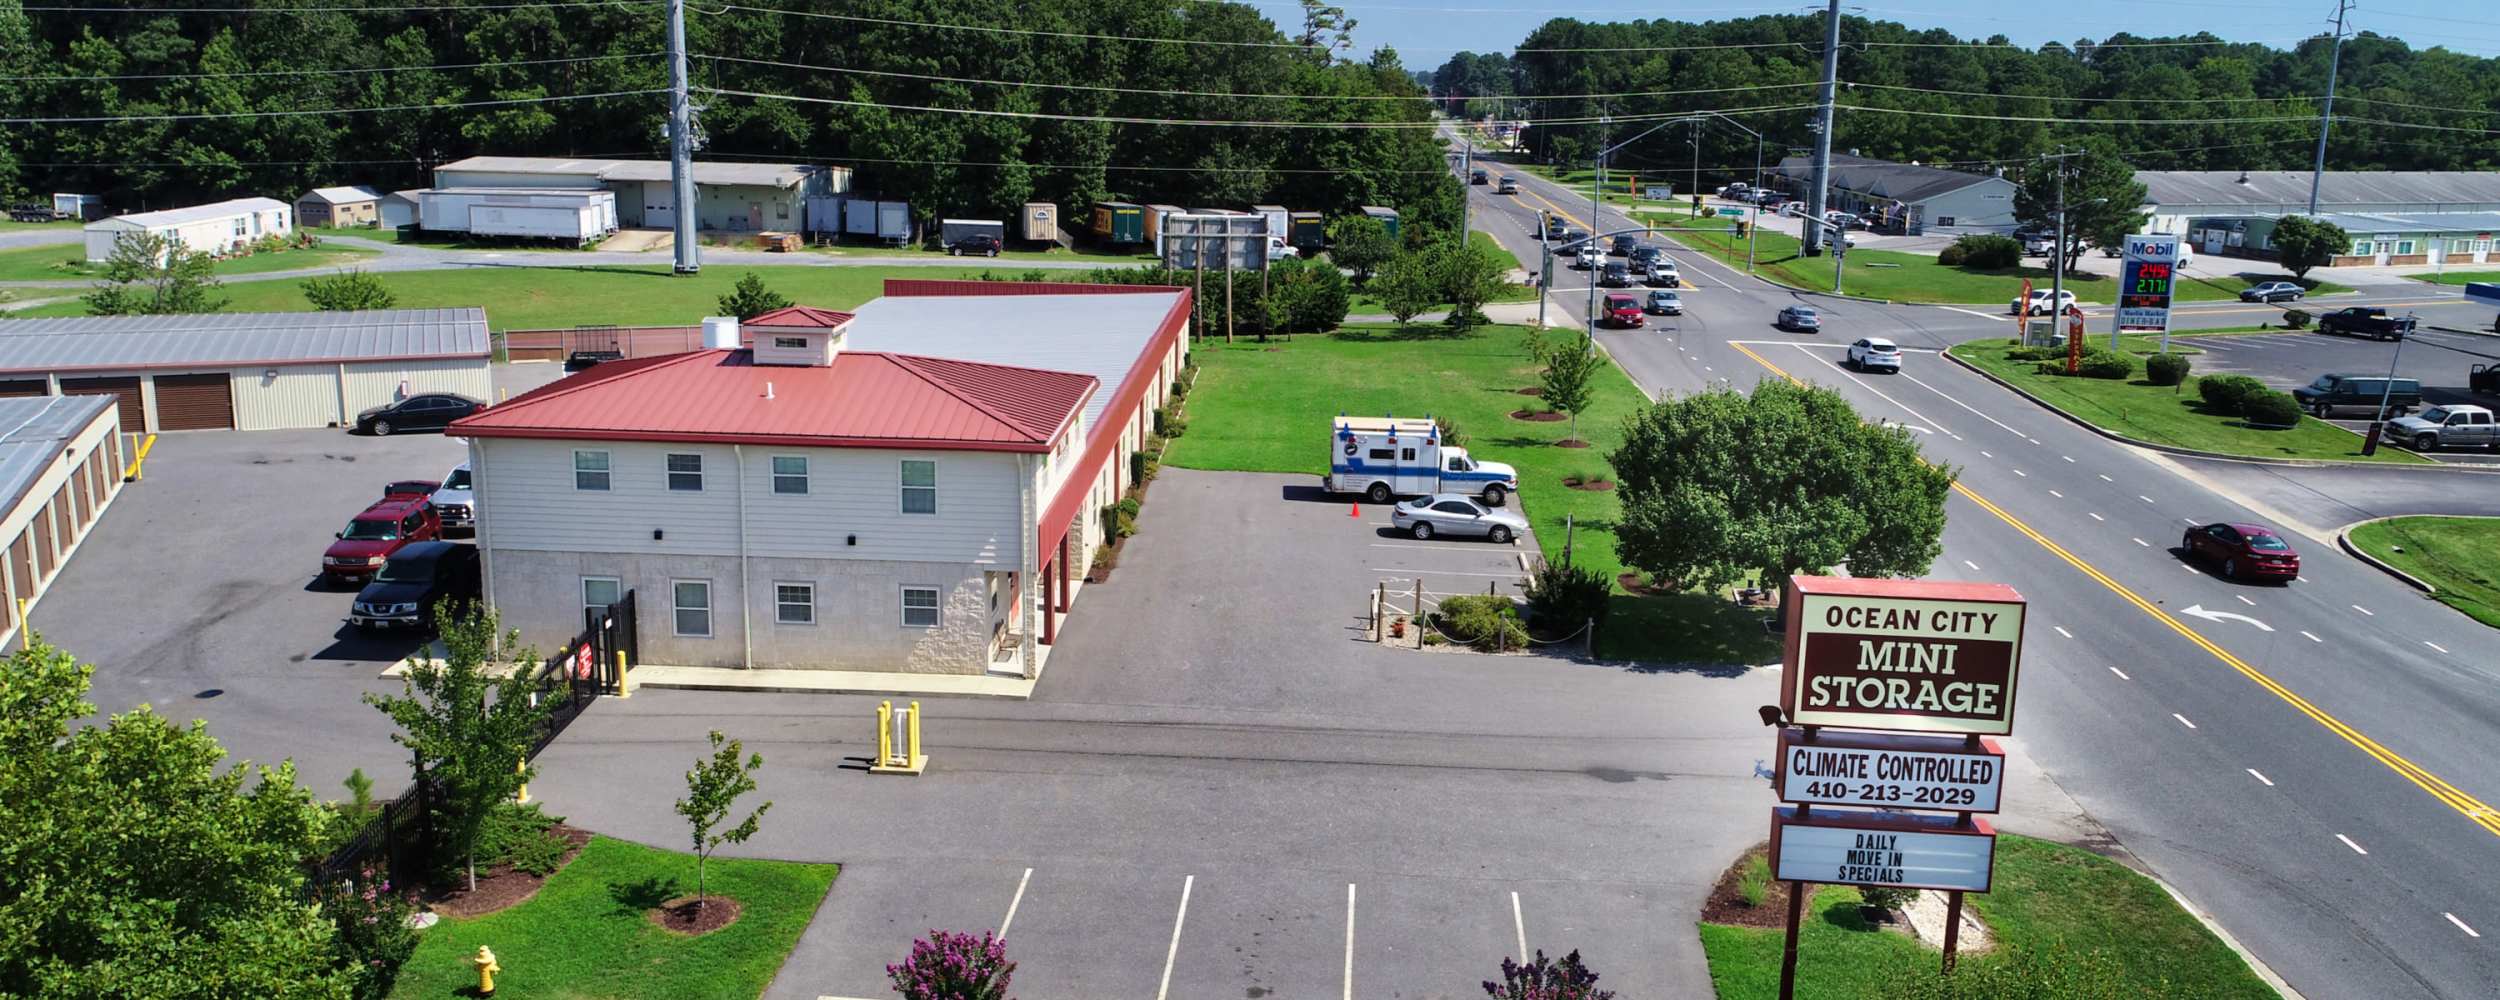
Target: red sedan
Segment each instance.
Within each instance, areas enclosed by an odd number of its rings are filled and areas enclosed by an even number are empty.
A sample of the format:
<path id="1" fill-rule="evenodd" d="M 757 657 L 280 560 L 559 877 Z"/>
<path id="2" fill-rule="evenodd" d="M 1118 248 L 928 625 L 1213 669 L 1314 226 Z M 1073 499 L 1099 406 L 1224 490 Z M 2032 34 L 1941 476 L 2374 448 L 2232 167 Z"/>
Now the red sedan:
<path id="1" fill-rule="evenodd" d="M 2299 575 L 2299 556 L 2279 534 L 2262 525 L 2224 522 L 2190 528 L 2183 535 L 2181 547 L 2185 557 L 2219 562 L 2223 575 L 2231 579 L 2253 578 L 2289 581 Z"/>

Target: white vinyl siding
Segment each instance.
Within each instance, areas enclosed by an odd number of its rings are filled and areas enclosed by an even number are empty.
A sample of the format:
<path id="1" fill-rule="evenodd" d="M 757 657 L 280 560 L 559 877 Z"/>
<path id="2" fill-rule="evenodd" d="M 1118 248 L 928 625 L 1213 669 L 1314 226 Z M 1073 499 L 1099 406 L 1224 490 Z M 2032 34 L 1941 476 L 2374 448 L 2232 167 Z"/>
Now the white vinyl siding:
<path id="1" fill-rule="evenodd" d="M 668 489 L 680 492 L 700 492 L 704 489 L 703 456 L 699 454 L 670 453 L 666 456 L 667 482 Z"/>
<path id="2" fill-rule="evenodd" d="M 574 488 L 578 491 L 610 491 L 612 487 L 611 453 L 601 450 L 577 450 L 573 452 Z"/>
<path id="3" fill-rule="evenodd" d="M 711 585 L 708 580 L 671 580 L 671 586 L 674 635 L 682 637 L 708 637 L 713 635 Z"/>
<path id="4" fill-rule="evenodd" d="M 941 591 L 934 587 L 903 586 L 901 590 L 901 626 L 908 628 L 935 628 L 941 624 L 940 605 Z"/>
<path id="5" fill-rule="evenodd" d="M 923 460 L 904 460 L 900 463 L 901 511 L 906 514 L 931 515 L 938 513 L 936 462 Z"/>
<path id="6" fill-rule="evenodd" d="M 774 586 L 776 613 L 776 622 L 787 625 L 815 625 L 817 620 L 814 585 L 806 583 L 776 582 Z"/>
<path id="7" fill-rule="evenodd" d="M 771 457 L 772 492 L 779 495 L 806 495 L 809 491 L 809 460 L 804 456 L 794 456 L 781 455 Z"/>

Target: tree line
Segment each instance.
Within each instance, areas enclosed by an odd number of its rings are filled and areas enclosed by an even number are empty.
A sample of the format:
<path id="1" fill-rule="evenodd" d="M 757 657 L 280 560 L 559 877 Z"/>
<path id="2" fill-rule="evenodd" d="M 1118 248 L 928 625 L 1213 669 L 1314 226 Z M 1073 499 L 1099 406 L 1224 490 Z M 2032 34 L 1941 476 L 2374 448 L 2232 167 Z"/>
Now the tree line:
<path id="1" fill-rule="evenodd" d="M 2026 161 L 2059 145 L 2097 136 L 2142 169 L 2305 169 L 2310 165 L 2332 44 L 2323 34 L 2284 49 L 2207 34 L 2151 38 L 2127 34 L 2026 49 L 1999 36 L 1979 41 L 1863 17 L 1843 16 L 1838 104 L 1870 110 L 1840 111 L 1833 149 L 1886 159 L 1961 165 L 1976 172 Z M 1767 15 L 1706 23 L 1659 20 L 1601 23 L 1555 18 L 1536 29 L 1510 54 L 1459 53 L 1431 73 L 1431 91 L 1456 112 L 1533 120 L 1810 105 L 1818 100 L 1824 20 L 1820 15 Z M 2343 44 L 2328 167 L 2353 170 L 2474 170 L 2500 165 L 2500 135 L 2486 134 L 2500 108 L 2500 61 L 2363 31 Z M 1755 143 L 1736 129 L 1704 126 L 1698 139 L 1705 182 L 1749 179 Z M 1679 172 L 1693 164 L 1693 130 L 1674 126 L 1619 152 L 1610 162 L 1618 167 Z M 1531 128 L 1525 140 L 1537 157 L 1584 166 L 1610 127 L 1593 123 Z M 1741 114 L 1740 120 L 1769 137 L 1769 161 L 1812 142 L 1813 109 Z M 2351 118 L 2468 129 L 2454 132 L 2365 123 Z M 2157 124 L 2069 124 L 2025 119 L 2164 122 Z M 1563 51 L 1688 45 L 1671 51 Z M 1643 125 L 1617 122 L 1610 130 L 1618 140 Z M 2250 28 L 2280 29 L 2282 22 L 2257 19 Z M 1935 117 L 1897 112 L 1941 112 L 1970 117 Z"/>
<path id="2" fill-rule="evenodd" d="M 1078 207 L 1101 198 L 1215 207 L 1270 203 L 1334 212 L 1381 204 L 1444 229 L 1456 229 L 1459 196 L 1427 127 L 1431 107 L 1392 49 L 1353 56 L 1352 22 L 1314 0 L 1288 33 L 1248 4 L 1089 0 L 860 0 L 795 14 L 755 0 L 739 7 L 687 12 L 693 85 L 800 99 L 697 94 L 703 158 L 830 163 L 854 167 L 854 191 L 911 202 L 917 215 L 1006 215 L 1028 200 Z M 520 6 L 477 0 L 341 11 L 336 0 L 236 0 L 237 13 L 28 12 L 21 0 L 0 0 L 0 117 L 135 119 L 0 127 L 0 195 L 15 200 L 56 190 L 96 193 L 125 212 L 255 194 L 290 199 L 313 186 L 364 183 L 388 190 L 428 185 L 431 167 L 474 154 L 657 158 L 666 153 L 664 94 L 526 101 L 666 88 L 665 17 L 659 3 Z M 1174 124 L 1185 121 L 1261 121 L 1323 126 L 1276 128 Z M 233 115 L 346 108 L 409 108 L 358 114 Z M 977 109 L 979 115 L 905 108 Z"/>

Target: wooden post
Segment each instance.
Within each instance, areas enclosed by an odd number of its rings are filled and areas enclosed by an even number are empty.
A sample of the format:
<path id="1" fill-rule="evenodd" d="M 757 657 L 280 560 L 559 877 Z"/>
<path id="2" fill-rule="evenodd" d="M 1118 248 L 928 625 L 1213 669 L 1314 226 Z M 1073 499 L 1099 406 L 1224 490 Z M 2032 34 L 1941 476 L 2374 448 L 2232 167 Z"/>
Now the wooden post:
<path id="1" fill-rule="evenodd" d="M 1800 928 L 1805 891 L 1805 883 L 1789 882 L 1790 897 L 1786 917 L 1785 941 L 1780 975 L 1779 1000 L 1793 1000 Z"/>
<path id="2" fill-rule="evenodd" d="M 1422 645 L 1422 631 L 1424 623 L 1421 607 L 1423 599 L 1423 582 L 1420 577 L 1416 579 L 1413 600 L 1413 610 L 1411 621 L 1415 627 L 1415 645 L 1420 649 Z"/>
<path id="3" fill-rule="evenodd" d="M 1950 975 L 1954 970 L 1956 965 L 1958 938 L 1958 928 L 1962 913 L 1964 892 L 1952 889 L 1948 894 L 1948 907 L 1944 932 L 1942 960 L 1942 973 Z"/>

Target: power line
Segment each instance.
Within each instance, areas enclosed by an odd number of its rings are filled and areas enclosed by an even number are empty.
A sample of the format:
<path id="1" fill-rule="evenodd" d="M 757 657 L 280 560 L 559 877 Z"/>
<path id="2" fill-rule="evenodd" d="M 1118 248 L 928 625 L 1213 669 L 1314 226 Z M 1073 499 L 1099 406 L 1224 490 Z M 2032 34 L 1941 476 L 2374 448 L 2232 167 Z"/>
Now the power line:
<path id="1" fill-rule="evenodd" d="M 508 106 L 649 95 L 664 92 L 658 88 L 601 93 L 373 107 L 233 112 L 171 113 L 165 114 L 62 117 L 26 117 L 0 118 L 0 124 L 91 124 L 125 122 L 246 119 L 255 118 L 312 116 L 409 111 L 429 111 L 462 108 Z"/>
<path id="2" fill-rule="evenodd" d="M 461 4 L 454 6 L 336 6 L 314 7 L 118 7 L 110 8 L 87 6 L 23 6 L 17 9 L 30 12 L 101 15 L 152 14 L 296 14 L 319 13 L 448 13 L 478 10 L 500 10 L 538 8 L 635 7 L 653 6 L 658 0 L 535 0 L 535 2 L 515 2 L 488 4 Z"/>
<path id="3" fill-rule="evenodd" d="M 1229 47 L 1280 48 L 1310 50 L 1325 47 L 1298 42 L 1282 41 L 1251 41 L 1147 37 L 1000 27 L 992 25 L 958 25 L 779 8 L 746 6 L 732 3 L 721 5 L 717 11 L 689 8 L 697 12 L 710 14 L 734 10 L 860 23 L 996 34 L 1007 34 L 1103 41 L 1121 41 Z"/>
<path id="4" fill-rule="evenodd" d="M 2093 103 L 2269 103 L 2291 100 L 2317 100 L 2307 95 L 2289 95 L 2281 97 L 2189 98 L 2111 98 L 1995 93 L 1842 81 L 1843 87 L 1892 91 L 1987 98 Z"/>
<path id="5" fill-rule="evenodd" d="M 1473 97 L 1379 94 L 1325 94 L 1206 92 L 974 78 L 819 65 L 739 57 L 696 54 L 709 61 L 890 78 L 998 86 L 1175 96 L 1245 99 L 1364 100 L 1438 104 L 1448 100 L 1563 100 L 1671 96 L 1759 91 L 1814 86 L 1812 82 L 1678 90 L 1582 94 L 1488 95 Z"/>
<path id="6" fill-rule="evenodd" d="M 490 67 L 577 63 L 608 60 L 654 58 L 664 53 L 626 54 L 419 66 L 411 66 L 249 71 L 222 73 L 123 74 L 115 75 L 47 75 L 0 77 L 4 82 L 64 82 L 126 80 L 158 80 L 238 77 L 305 76 L 472 69 Z"/>
<path id="7" fill-rule="evenodd" d="M 1844 110 L 1943 118 L 2085 125 L 2193 125 L 2304 122 L 2315 121 L 2314 116 L 2229 117 L 2197 119 L 2094 119 L 1978 114 L 1858 105 L 1840 105 Z"/>
<path id="8" fill-rule="evenodd" d="M 759 92 L 711 87 L 696 87 L 702 92 L 726 96 L 902 111 L 918 111 L 976 116 L 1159 126 L 1182 126 L 1380 130 L 1438 129 L 1442 123 L 1432 120 L 1392 121 L 1293 121 L 1214 119 L 1178 119 L 993 110 L 912 105 Z M 1705 112 L 1687 110 L 1659 114 L 1529 120 L 1530 125 L 1563 125 L 1596 124 L 1607 120 L 1626 123 L 1675 119 Z M 1799 110 L 1815 105 L 1786 105 L 1719 109 L 1709 113 L 1727 114 L 1764 113 Z"/>

